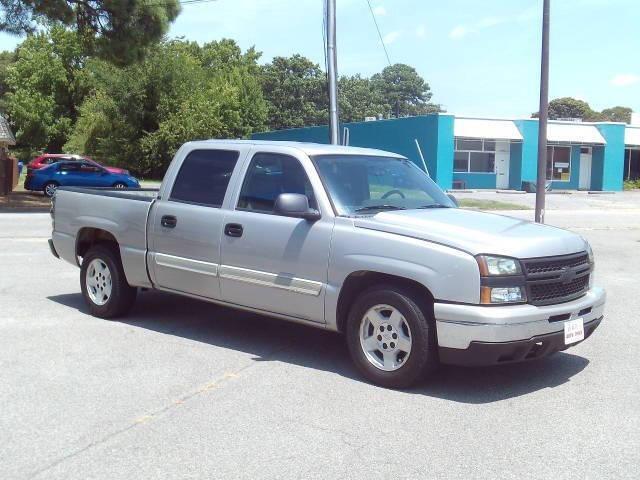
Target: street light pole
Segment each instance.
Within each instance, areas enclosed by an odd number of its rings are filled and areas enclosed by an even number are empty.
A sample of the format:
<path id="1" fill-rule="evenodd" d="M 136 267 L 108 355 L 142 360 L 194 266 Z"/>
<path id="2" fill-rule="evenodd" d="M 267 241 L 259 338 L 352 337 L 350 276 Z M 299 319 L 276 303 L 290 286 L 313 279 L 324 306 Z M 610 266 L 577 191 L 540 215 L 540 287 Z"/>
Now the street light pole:
<path id="1" fill-rule="evenodd" d="M 543 0 L 543 17 L 542 34 L 541 67 L 539 118 L 538 155 L 536 195 L 535 221 L 539 223 L 544 223 L 545 207 L 545 189 L 547 165 L 547 139 L 548 105 L 549 69 L 549 38 L 550 16 L 550 0 Z"/>
<path id="2" fill-rule="evenodd" d="M 338 108 L 337 75 L 336 33 L 336 0 L 326 0 L 326 23 L 327 33 L 326 37 L 327 45 L 327 64 L 329 99 L 329 116 L 330 144 L 339 144 L 339 119 Z"/>

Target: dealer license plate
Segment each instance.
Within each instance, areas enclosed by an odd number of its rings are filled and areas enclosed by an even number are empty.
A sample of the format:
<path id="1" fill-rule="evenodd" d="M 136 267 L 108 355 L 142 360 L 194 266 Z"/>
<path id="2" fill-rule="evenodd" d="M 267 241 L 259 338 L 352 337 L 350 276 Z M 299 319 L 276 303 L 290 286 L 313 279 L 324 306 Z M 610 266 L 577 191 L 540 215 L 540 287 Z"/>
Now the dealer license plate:
<path id="1" fill-rule="evenodd" d="M 564 339 L 565 345 L 572 344 L 584 340 L 584 322 L 582 318 L 579 318 L 574 320 L 568 321 L 564 323 Z"/>

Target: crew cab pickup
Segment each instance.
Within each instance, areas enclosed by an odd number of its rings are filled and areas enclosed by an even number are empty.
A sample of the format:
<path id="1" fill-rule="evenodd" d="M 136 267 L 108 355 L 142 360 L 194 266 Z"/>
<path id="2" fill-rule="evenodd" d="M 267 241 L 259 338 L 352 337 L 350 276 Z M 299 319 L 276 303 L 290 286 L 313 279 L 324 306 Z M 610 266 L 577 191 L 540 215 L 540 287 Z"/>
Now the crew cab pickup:
<path id="1" fill-rule="evenodd" d="M 591 335 L 603 318 L 605 291 L 593 285 L 594 256 L 585 238 L 571 232 L 510 217 L 461 209 L 416 165 L 400 155 L 371 149 L 287 142 L 225 141 L 188 142 L 178 150 L 158 191 L 119 190 L 59 187 L 52 206 L 53 230 L 50 246 L 54 255 L 80 267 L 81 291 L 93 315 L 108 319 L 126 314 L 134 303 L 138 289 L 156 289 L 344 333 L 354 364 L 368 380 L 386 387 L 408 387 L 434 370 L 438 364 L 488 365 L 536 359 L 573 346 Z"/>

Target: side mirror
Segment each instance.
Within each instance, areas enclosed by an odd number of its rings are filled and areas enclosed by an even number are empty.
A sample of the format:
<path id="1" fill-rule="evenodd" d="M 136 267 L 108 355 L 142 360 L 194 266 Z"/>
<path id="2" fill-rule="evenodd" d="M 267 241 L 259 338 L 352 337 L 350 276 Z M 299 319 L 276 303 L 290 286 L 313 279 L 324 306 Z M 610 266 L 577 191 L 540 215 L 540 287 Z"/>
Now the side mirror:
<path id="1" fill-rule="evenodd" d="M 298 218 L 302 218 L 311 221 L 315 221 L 321 218 L 320 212 L 309 207 L 309 201 L 306 195 L 291 193 L 283 193 L 276 198 L 274 206 L 274 212 L 283 216 Z"/>
<path id="2" fill-rule="evenodd" d="M 451 201 L 455 204 L 456 207 L 459 207 L 459 203 L 457 199 L 453 194 L 449 193 L 447 195 Z"/>

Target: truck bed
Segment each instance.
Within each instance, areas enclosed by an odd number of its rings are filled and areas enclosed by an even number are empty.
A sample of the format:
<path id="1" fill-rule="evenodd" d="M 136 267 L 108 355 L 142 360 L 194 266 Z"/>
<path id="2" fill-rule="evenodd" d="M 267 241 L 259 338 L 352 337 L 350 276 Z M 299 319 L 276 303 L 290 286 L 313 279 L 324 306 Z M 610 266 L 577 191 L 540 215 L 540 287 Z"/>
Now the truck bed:
<path id="1" fill-rule="evenodd" d="M 61 258 L 77 265 L 78 239 L 94 230 L 104 230 L 113 236 L 120 247 L 120 253 L 125 274 L 130 284 L 138 286 L 150 286 L 146 265 L 147 239 L 146 235 L 148 216 L 154 201 L 158 195 L 158 189 L 135 189 L 126 190 L 110 188 L 60 187 L 55 194 L 53 217 L 55 222 L 52 238 L 55 247 Z"/>

